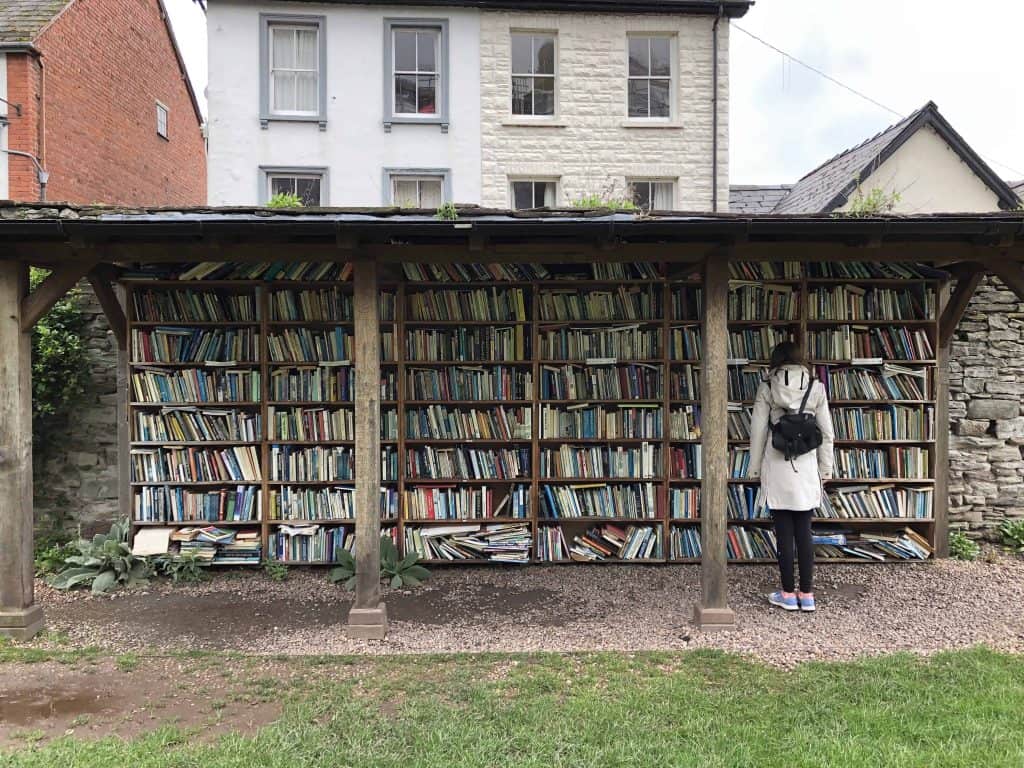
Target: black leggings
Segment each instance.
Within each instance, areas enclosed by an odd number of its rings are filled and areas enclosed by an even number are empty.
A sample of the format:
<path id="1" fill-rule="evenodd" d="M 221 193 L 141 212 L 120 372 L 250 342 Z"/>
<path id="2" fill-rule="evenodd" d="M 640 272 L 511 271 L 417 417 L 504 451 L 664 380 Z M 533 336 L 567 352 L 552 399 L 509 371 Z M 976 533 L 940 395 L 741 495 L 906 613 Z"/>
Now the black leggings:
<path id="1" fill-rule="evenodd" d="M 794 592 L 794 542 L 799 565 L 799 575 L 800 591 L 806 593 L 813 592 L 814 551 L 811 524 L 813 510 L 804 511 L 784 510 L 772 510 L 778 550 L 778 556 L 783 592 Z"/>

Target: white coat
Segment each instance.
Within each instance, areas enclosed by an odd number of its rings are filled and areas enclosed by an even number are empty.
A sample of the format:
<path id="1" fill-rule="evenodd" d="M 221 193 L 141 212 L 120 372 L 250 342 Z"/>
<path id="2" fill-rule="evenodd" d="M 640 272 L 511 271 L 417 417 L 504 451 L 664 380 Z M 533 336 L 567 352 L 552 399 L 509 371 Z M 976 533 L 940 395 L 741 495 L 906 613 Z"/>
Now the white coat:
<path id="1" fill-rule="evenodd" d="M 760 479 L 763 497 L 769 509 L 802 511 L 818 509 L 821 505 L 822 481 L 832 479 L 834 465 L 834 429 L 824 387 L 820 381 L 814 380 L 804 412 L 813 413 L 823 437 L 821 447 L 787 462 L 782 452 L 770 445 L 769 418 L 773 424 L 785 413 L 796 413 L 812 377 L 803 365 L 785 365 L 772 371 L 768 380 L 760 385 L 757 392 L 751 421 L 749 478 Z"/>

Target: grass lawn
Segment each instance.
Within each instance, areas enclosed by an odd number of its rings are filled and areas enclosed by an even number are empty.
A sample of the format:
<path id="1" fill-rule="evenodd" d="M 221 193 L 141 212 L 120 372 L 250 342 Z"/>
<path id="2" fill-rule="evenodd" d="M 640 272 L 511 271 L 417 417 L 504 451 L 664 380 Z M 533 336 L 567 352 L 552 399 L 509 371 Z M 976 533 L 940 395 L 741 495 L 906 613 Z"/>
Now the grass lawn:
<path id="1" fill-rule="evenodd" d="M 717 652 L 557 655 L 270 659 L 247 658 L 250 685 L 284 702 L 280 719 L 247 736 L 231 733 L 231 722 L 199 732 L 164 727 L 132 740 L 62 737 L 42 745 L 26 744 L 0 753 L 0 765 L 21 768 L 40 766 L 99 768 L 299 766 L 398 766 L 405 768 L 464 766 L 640 766 L 943 766 L 1024 766 L 1024 658 L 977 649 L 943 654 L 927 659 L 901 655 L 850 663 L 808 664 L 788 673 Z M 10 646 L 0 648 L 0 681 L 7 665 L 42 660 Z M 145 659 L 133 657 L 116 666 L 127 687 Z M 269 685 L 259 670 L 291 669 L 279 686 Z M 218 665 L 218 655 L 183 656 L 183 664 Z M 57 659 L 73 666 L 75 658 Z"/>

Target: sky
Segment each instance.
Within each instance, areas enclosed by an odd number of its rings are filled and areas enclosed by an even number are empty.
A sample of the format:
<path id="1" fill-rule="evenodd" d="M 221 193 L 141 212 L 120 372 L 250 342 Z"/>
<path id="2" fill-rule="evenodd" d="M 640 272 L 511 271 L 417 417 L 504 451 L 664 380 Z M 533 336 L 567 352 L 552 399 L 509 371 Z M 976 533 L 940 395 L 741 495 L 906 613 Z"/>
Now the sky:
<path id="1" fill-rule="evenodd" d="M 791 183 L 840 151 L 861 142 L 932 100 L 970 145 L 1005 179 L 1024 179 L 1024 91 L 1021 85 L 1024 3 L 1020 0 L 977 0 L 973 7 L 947 0 L 760 0 L 736 25 L 897 112 L 898 116 L 844 90 L 733 28 L 731 36 L 730 89 L 730 182 L 752 184 Z M 201 102 L 205 109 L 206 53 L 204 14 L 193 0 L 167 0 L 172 22 Z"/>

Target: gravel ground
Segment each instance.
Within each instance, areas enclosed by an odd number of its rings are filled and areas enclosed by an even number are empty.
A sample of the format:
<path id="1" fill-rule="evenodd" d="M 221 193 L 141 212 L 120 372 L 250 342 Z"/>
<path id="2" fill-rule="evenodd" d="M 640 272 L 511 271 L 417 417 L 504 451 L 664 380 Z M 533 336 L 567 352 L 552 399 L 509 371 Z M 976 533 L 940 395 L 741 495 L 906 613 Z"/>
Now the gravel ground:
<path id="1" fill-rule="evenodd" d="M 730 603 L 738 618 L 735 630 L 704 633 L 691 626 L 692 606 L 700 591 L 698 566 L 607 566 L 434 569 L 429 583 L 414 591 L 387 591 L 390 636 L 383 642 L 352 641 L 343 632 L 350 595 L 327 581 L 323 570 L 292 568 L 287 582 L 274 582 L 260 572 L 226 572 L 199 586 L 176 586 L 163 581 L 144 591 L 124 592 L 112 598 L 94 598 L 84 593 L 60 593 L 40 584 L 37 592 L 51 630 L 66 634 L 75 645 L 97 645 L 120 653 L 157 647 L 224 649 L 271 654 L 371 654 L 503 651 L 671 650 L 704 647 L 740 652 L 783 667 L 806 660 L 835 660 L 896 651 L 925 653 L 979 644 L 1024 653 L 1024 559 L 998 556 L 991 562 L 962 563 L 950 560 L 918 565 L 828 566 L 817 569 L 818 614 L 789 614 L 768 606 L 764 596 L 776 586 L 776 570 L 768 565 L 730 568 Z"/>

